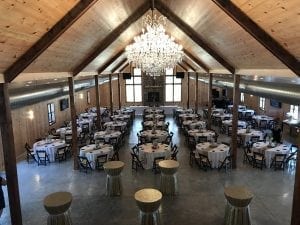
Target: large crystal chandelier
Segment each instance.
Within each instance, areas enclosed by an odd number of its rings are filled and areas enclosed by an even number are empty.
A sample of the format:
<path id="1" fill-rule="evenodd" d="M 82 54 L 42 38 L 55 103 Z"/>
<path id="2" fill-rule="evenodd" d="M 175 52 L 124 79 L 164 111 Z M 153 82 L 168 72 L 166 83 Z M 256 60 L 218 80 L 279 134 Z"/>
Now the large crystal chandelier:
<path id="1" fill-rule="evenodd" d="M 142 34 L 138 36 L 134 37 L 134 42 L 126 47 L 126 52 L 128 60 L 134 64 L 135 66 L 140 68 L 148 75 L 154 76 L 158 76 L 164 73 L 167 68 L 174 68 L 176 64 L 182 60 L 183 53 L 182 50 L 182 46 L 175 43 L 174 38 L 169 36 L 165 32 L 164 26 L 166 25 L 166 17 L 162 16 L 157 17 L 152 11 L 152 13 L 143 18 L 143 25 L 147 30 L 142 29 Z"/>

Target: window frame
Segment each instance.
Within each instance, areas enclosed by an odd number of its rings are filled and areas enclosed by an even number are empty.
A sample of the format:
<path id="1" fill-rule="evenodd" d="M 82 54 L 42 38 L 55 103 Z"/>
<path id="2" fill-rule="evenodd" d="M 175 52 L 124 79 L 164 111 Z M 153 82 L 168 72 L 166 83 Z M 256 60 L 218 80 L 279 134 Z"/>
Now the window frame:
<path id="1" fill-rule="evenodd" d="M 56 123 L 56 119 L 55 108 L 55 104 L 53 103 L 47 103 L 47 108 L 48 122 L 49 126 L 50 126 Z"/>
<path id="2" fill-rule="evenodd" d="M 165 89 L 165 102 L 168 103 L 180 103 L 182 100 L 182 79 L 178 78 L 177 79 L 175 74 L 173 68 L 171 73 L 171 69 L 167 69 L 165 75 L 164 83 Z M 180 85 L 180 100 L 178 101 L 174 101 L 174 100 L 175 94 L 174 96 L 175 91 L 174 91 L 178 85 L 179 87 Z M 172 99 L 171 101 L 167 101 L 167 86 L 171 86 L 172 88 Z M 170 82 L 166 80 L 171 77 L 172 77 L 172 81 Z M 180 81 L 180 82 L 177 81 L 181 80 Z M 168 72 L 169 70 L 169 74 Z"/>
<path id="3" fill-rule="evenodd" d="M 131 77 L 130 81 L 133 81 L 129 83 L 126 82 L 129 82 L 129 79 L 126 79 L 125 82 L 125 95 L 126 103 L 142 103 L 143 101 L 143 96 L 141 95 L 141 99 L 140 101 L 136 101 L 136 88 L 139 87 L 141 88 L 141 93 L 142 95 L 142 73 L 141 69 L 137 68 L 134 68 L 133 71 L 133 73 Z M 131 87 L 130 86 L 132 87 L 131 92 L 132 90 L 133 97 L 133 101 L 129 101 L 128 98 L 128 93 L 127 87 Z M 135 78 L 140 78 L 140 83 L 135 83 Z M 138 69 L 138 74 L 137 72 Z"/>
<path id="4" fill-rule="evenodd" d="M 290 111 L 289 111 L 292 117 L 292 119 L 298 120 L 299 118 L 299 105 L 290 105 Z M 297 113 L 295 113 L 296 110 Z"/>
<path id="5" fill-rule="evenodd" d="M 264 111 L 265 109 L 266 98 L 262 97 L 259 97 L 259 108 Z"/>
<path id="6" fill-rule="evenodd" d="M 240 102 L 243 103 L 245 102 L 245 96 L 243 92 L 241 92 L 240 95 Z"/>

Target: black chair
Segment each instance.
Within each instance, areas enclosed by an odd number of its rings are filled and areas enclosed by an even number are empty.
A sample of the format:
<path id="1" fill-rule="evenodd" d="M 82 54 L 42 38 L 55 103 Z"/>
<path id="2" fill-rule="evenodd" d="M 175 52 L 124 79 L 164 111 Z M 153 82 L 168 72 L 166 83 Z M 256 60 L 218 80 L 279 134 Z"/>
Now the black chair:
<path id="1" fill-rule="evenodd" d="M 275 155 L 272 159 L 270 168 L 274 167 L 275 172 L 277 169 L 282 170 L 284 170 L 286 157 L 286 154 L 275 154 Z"/>
<path id="2" fill-rule="evenodd" d="M 111 137 L 109 140 L 109 144 L 112 145 L 115 151 L 119 150 L 119 141 L 118 137 Z"/>
<path id="3" fill-rule="evenodd" d="M 46 166 L 48 161 L 49 164 L 50 162 L 48 155 L 45 150 L 37 150 L 36 152 L 37 158 L 38 167 L 40 165 L 44 165 Z"/>
<path id="4" fill-rule="evenodd" d="M 198 163 L 199 167 L 205 171 L 207 171 L 208 167 L 210 169 L 212 169 L 211 164 L 208 158 L 208 156 L 199 153 L 198 156 L 199 154 L 199 160 L 198 158 L 199 162 Z"/>
<path id="5" fill-rule="evenodd" d="M 247 162 L 248 163 L 252 165 L 253 161 L 253 154 L 251 150 L 251 144 L 248 142 L 244 148 L 243 163 Z"/>
<path id="6" fill-rule="evenodd" d="M 232 169 L 232 157 L 233 156 L 229 155 L 225 157 L 223 161 L 220 160 L 219 162 L 218 171 L 220 171 L 223 167 L 225 170 L 226 173 L 228 169 Z"/>
<path id="7" fill-rule="evenodd" d="M 291 165 L 293 163 L 294 168 L 296 165 L 297 156 L 298 152 L 298 149 L 290 153 L 288 157 L 286 158 L 285 163 L 286 166 Z"/>
<path id="8" fill-rule="evenodd" d="M 144 168 L 142 162 L 140 161 L 138 156 L 133 152 L 131 152 L 132 160 L 132 170 L 133 168 L 136 172 L 138 169 L 138 168 L 142 168 L 144 171 Z"/>
<path id="9" fill-rule="evenodd" d="M 103 154 L 105 155 L 101 155 L 97 156 L 95 165 L 95 169 L 99 170 L 103 170 L 104 169 L 103 166 L 107 161 L 107 154 Z"/>
<path id="10" fill-rule="evenodd" d="M 198 136 L 197 139 L 197 143 L 203 143 L 208 141 L 207 138 L 207 136 Z"/>
<path id="11" fill-rule="evenodd" d="M 57 149 L 55 156 L 55 161 L 58 160 L 58 162 L 65 161 L 66 161 L 66 147 L 61 147 Z"/>
<path id="12" fill-rule="evenodd" d="M 253 146 L 253 143 L 259 142 L 260 140 L 260 136 L 251 136 L 250 141 Z"/>
<path id="13" fill-rule="evenodd" d="M 195 161 L 196 163 L 196 154 L 194 150 L 190 150 L 189 161 L 190 166 L 193 167 L 194 163 Z"/>
<path id="14" fill-rule="evenodd" d="M 160 169 L 158 165 L 159 162 L 163 160 L 165 160 L 165 156 L 160 156 L 162 157 L 156 157 L 154 158 L 152 170 L 155 174 L 160 173 Z"/>
<path id="15" fill-rule="evenodd" d="M 251 121 L 252 119 L 252 113 L 250 112 L 245 112 L 245 120 L 247 121 Z"/>
<path id="16" fill-rule="evenodd" d="M 33 161 L 37 162 L 33 149 L 31 148 L 27 142 L 25 143 L 26 155 L 26 159 L 29 164 L 30 160 L 35 160 Z"/>
<path id="17" fill-rule="evenodd" d="M 171 156 L 171 160 L 173 160 L 177 161 L 177 157 L 178 151 L 176 147 L 176 150 L 172 151 Z"/>
<path id="18" fill-rule="evenodd" d="M 114 149 L 113 152 L 113 154 L 112 157 L 108 160 L 113 161 L 119 161 L 119 151 Z"/>
<path id="19" fill-rule="evenodd" d="M 86 135 L 90 134 L 89 133 L 89 123 L 82 123 L 81 129 L 82 127 L 82 133 Z"/>
<path id="20" fill-rule="evenodd" d="M 65 143 L 68 145 L 72 143 L 72 134 L 65 134 Z"/>
<path id="21" fill-rule="evenodd" d="M 87 173 L 89 169 L 91 171 L 93 170 L 89 161 L 86 157 L 82 156 L 77 156 L 79 167 L 80 173 L 82 170 L 86 173 Z"/>
<path id="22" fill-rule="evenodd" d="M 268 121 L 263 119 L 261 121 L 260 119 L 259 125 L 259 129 L 267 129 L 268 127 Z"/>
<path id="23" fill-rule="evenodd" d="M 253 152 L 253 167 L 258 168 L 260 168 L 262 171 L 263 167 L 266 167 L 265 158 L 264 154 L 257 152 Z"/>
<path id="24" fill-rule="evenodd" d="M 188 135 L 187 143 L 189 148 L 191 149 L 189 150 L 194 150 L 196 147 L 196 143 L 197 145 L 195 137 L 192 135 Z"/>

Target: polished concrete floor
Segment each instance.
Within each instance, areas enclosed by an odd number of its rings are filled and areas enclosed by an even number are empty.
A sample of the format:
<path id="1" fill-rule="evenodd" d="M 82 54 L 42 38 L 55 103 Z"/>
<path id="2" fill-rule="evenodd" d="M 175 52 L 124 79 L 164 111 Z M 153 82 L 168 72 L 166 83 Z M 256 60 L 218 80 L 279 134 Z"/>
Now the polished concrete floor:
<path id="1" fill-rule="evenodd" d="M 224 210 L 225 208 L 224 187 L 230 185 L 245 185 L 255 194 L 250 206 L 253 225 L 290 225 L 294 178 L 294 170 L 276 171 L 269 169 L 259 170 L 242 163 L 242 150 L 239 150 L 238 163 L 238 168 L 227 173 L 215 170 L 204 172 L 195 165 L 192 169 L 189 164 L 189 151 L 184 142 L 184 138 L 171 117 L 166 119 L 170 122 L 170 130 L 175 133 L 173 140 L 179 147 L 179 158 L 180 168 L 178 172 L 179 190 L 179 195 L 175 197 L 163 197 L 160 211 L 163 225 L 192 225 L 197 224 L 202 225 L 223 225 Z M 73 195 L 73 200 L 71 208 L 71 215 L 74 225 L 94 225 L 98 224 L 115 225 L 135 225 L 139 224 L 137 207 L 133 196 L 136 191 L 146 187 L 159 188 L 160 174 L 154 174 L 148 170 L 135 172 L 131 170 L 131 158 L 129 152 L 130 148 L 137 143 L 136 133 L 141 129 L 141 118 L 136 118 L 131 132 L 120 151 L 120 159 L 125 162 L 126 166 L 122 174 L 123 188 L 123 195 L 119 197 L 106 197 L 105 192 L 105 186 L 106 176 L 104 171 L 96 171 L 86 174 L 72 169 L 72 160 L 60 163 L 53 163 L 47 166 L 38 166 L 33 163 L 29 164 L 25 161 L 18 163 L 18 172 L 23 221 L 23 225 L 46 225 L 47 214 L 43 206 L 43 199 L 47 194 L 57 191 L 70 191 Z M 9 209 L 7 205 L 0 221 L 0 225 L 10 224 Z M 220 141 L 229 139 L 222 135 Z"/>

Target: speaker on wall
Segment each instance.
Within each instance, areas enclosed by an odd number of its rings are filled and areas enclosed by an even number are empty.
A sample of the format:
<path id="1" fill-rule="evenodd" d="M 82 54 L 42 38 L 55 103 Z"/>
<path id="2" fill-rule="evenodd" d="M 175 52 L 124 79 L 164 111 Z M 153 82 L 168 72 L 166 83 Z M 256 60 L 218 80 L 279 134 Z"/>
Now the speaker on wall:
<path id="1" fill-rule="evenodd" d="M 183 79 L 184 77 L 184 72 L 177 72 L 176 74 L 176 78 L 180 78 Z"/>
<path id="2" fill-rule="evenodd" d="M 123 79 L 131 79 L 131 73 L 123 73 Z"/>

